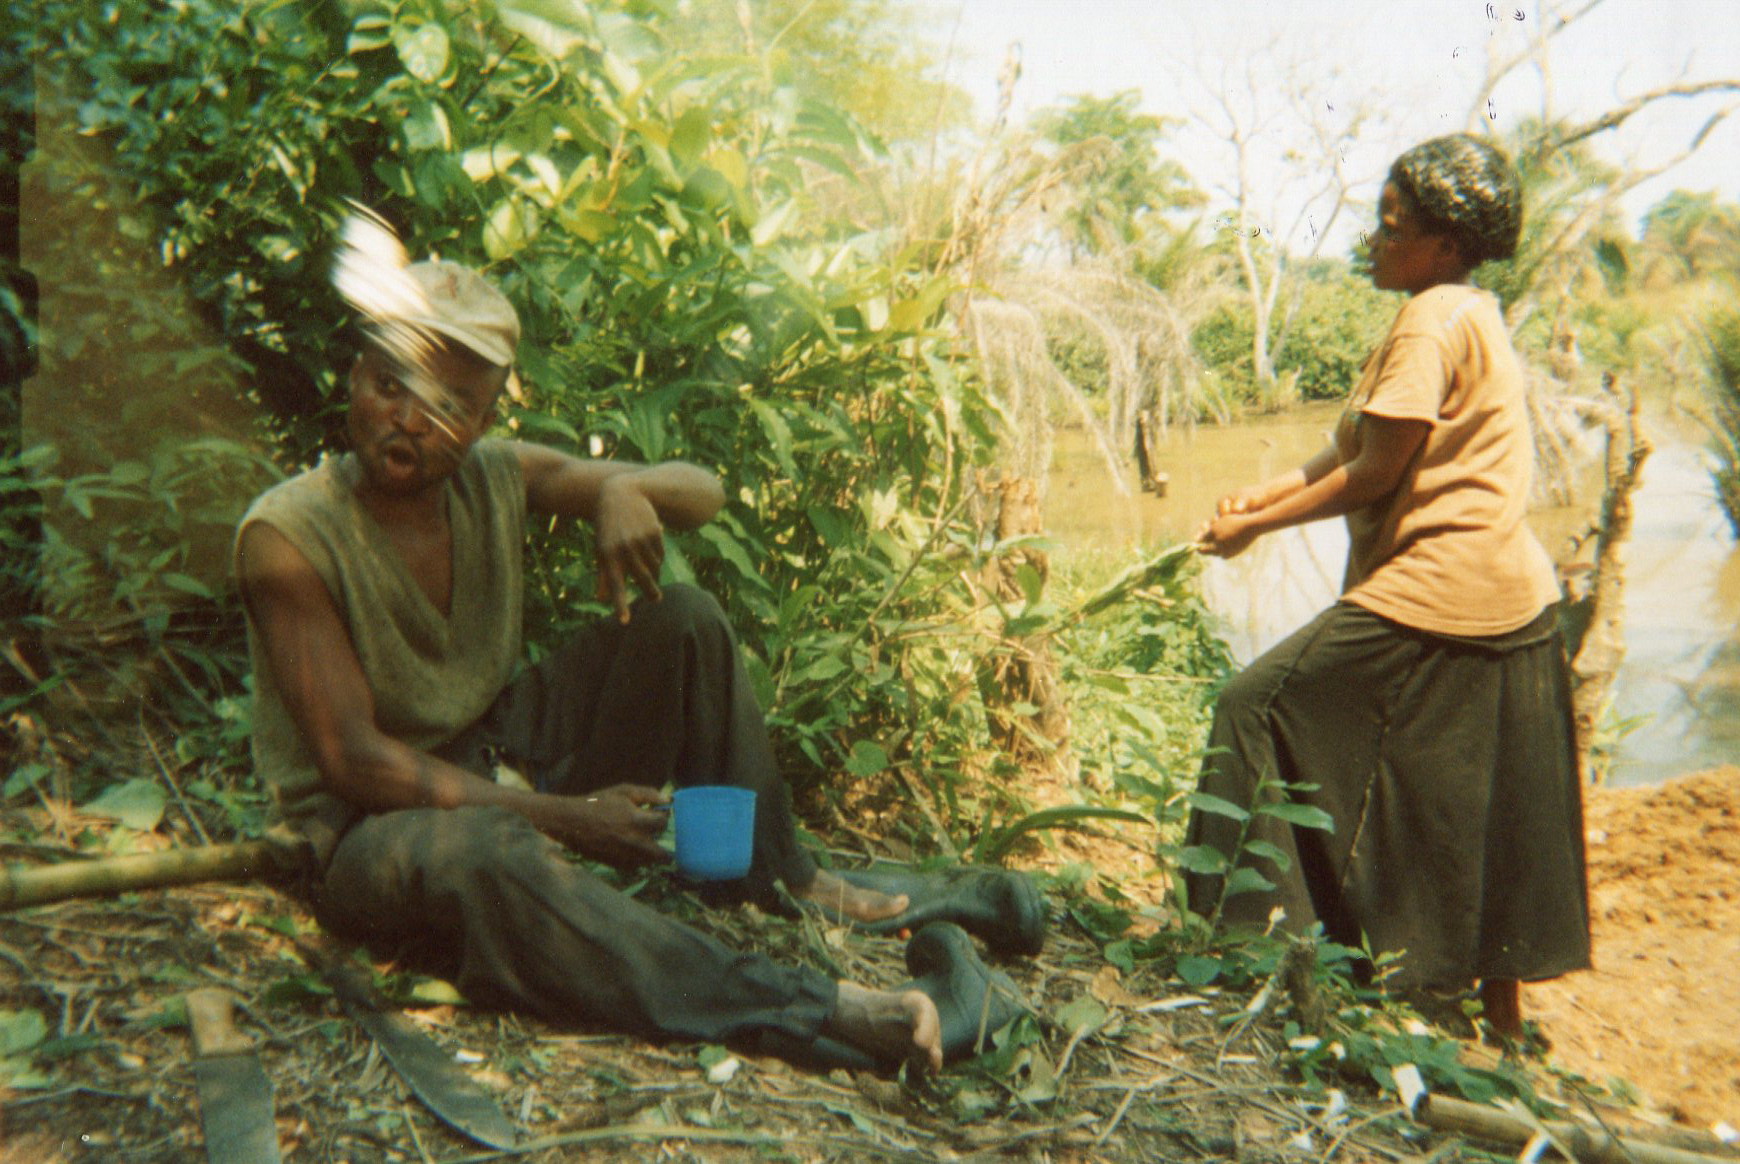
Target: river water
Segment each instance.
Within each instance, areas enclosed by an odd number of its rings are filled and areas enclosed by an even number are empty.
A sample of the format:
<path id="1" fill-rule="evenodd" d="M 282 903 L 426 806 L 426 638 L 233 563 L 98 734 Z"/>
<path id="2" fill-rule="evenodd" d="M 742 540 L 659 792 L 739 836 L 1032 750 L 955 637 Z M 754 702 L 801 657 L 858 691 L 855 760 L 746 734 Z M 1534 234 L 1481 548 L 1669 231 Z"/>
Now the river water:
<path id="1" fill-rule="evenodd" d="M 1626 553 L 1626 655 L 1613 690 L 1614 725 L 1625 733 L 1615 742 L 1610 784 L 1650 783 L 1717 764 L 1740 762 L 1740 553 L 1714 495 L 1700 438 L 1689 426 L 1658 417 L 1647 428 L 1656 450 L 1646 462 L 1635 504 L 1634 535 Z M 1161 467 L 1171 477 L 1165 498 L 1114 489 L 1104 463 L 1081 432 L 1060 432 L 1045 507 L 1049 530 L 1067 552 L 1135 556 L 1141 547 L 1157 548 L 1189 536 L 1223 493 L 1299 465 L 1324 445 L 1339 406 L 1320 404 L 1231 426 L 1177 430 L 1166 440 Z M 1246 662 L 1334 600 L 1348 544 L 1341 521 L 1325 521 L 1271 535 L 1233 561 L 1206 560 L 1203 581 L 1206 600 L 1219 616 L 1237 658 Z M 1547 549 L 1558 554 L 1571 530 L 1588 523 L 1588 507 L 1538 512 L 1531 519 Z M 1597 500 L 1598 479 L 1586 501 Z"/>

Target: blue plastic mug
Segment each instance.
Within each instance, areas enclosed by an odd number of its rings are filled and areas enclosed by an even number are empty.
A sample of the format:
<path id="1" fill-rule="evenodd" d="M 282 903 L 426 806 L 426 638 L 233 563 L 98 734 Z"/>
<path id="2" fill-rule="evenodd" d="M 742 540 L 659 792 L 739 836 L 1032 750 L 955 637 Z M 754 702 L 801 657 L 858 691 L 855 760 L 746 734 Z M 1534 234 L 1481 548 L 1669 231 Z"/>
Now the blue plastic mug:
<path id="1" fill-rule="evenodd" d="M 678 788 L 673 796 L 676 865 L 682 874 L 696 881 L 735 880 L 746 875 L 752 863 L 756 796 L 755 790 L 730 786 L 704 785 Z"/>

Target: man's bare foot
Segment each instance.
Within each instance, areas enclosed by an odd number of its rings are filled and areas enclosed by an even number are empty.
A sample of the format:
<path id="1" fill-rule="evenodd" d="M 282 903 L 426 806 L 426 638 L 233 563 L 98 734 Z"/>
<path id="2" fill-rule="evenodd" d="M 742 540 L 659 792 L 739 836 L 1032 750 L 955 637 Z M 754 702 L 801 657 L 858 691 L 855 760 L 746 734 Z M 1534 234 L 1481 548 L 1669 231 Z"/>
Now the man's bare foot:
<path id="1" fill-rule="evenodd" d="M 835 1009 L 823 1025 L 823 1032 L 883 1060 L 909 1060 L 928 1068 L 933 1074 L 942 1071 L 943 1057 L 940 1016 L 934 1002 L 920 990 L 894 992 L 874 990 L 841 980 Z"/>
<path id="2" fill-rule="evenodd" d="M 809 887 L 794 891 L 794 896 L 821 906 L 833 916 L 861 922 L 877 922 L 898 916 L 908 908 L 909 898 L 905 895 L 889 895 L 856 886 L 827 870 L 819 870 Z"/>

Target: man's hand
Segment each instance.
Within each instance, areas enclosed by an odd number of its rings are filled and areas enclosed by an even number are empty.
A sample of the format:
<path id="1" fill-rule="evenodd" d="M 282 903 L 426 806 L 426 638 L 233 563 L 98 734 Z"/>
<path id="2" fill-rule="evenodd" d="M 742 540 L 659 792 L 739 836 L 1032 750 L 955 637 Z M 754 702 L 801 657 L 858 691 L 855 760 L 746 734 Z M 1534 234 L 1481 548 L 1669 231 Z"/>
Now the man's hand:
<path id="1" fill-rule="evenodd" d="M 553 796 L 547 819 L 539 823 L 545 832 L 585 856 L 622 868 L 669 861 L 671 855 L 656 842 L 666 827 L 668 813 L 648 807 L 668 805 L 668 797 L 656 788 L 631 784 L 620 784 L 582 796 Z"/>
<path id="2" fill-rule="evenodd" d="M 606 479 L 600 488 L 595 524 L 598 565 L 597 597 L 614 605 L 618 621 L 626 624 L 630 619 L 630 597 L 627 583 L 631 578 L 643 593 L 657 600 L 661 595 L 658 579 L 665 553 L 664 527 L 653 504 L 636 487 L 632 475 L 620 475 Z"/>

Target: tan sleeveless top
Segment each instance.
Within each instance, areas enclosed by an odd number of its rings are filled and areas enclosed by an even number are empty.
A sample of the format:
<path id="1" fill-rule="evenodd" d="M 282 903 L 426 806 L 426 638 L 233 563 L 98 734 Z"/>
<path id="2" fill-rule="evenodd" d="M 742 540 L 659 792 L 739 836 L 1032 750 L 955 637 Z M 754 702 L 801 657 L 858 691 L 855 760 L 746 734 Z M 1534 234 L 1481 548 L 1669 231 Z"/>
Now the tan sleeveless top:
<path id="1" fill-rule="evenodd" d="M 1525 522 L 1533 463 L 1533 446 L 1524 396 L 1524 375 L 1493 296 L 1464 285 L 1440 285 L 1414 296 L 1401 309 L 1384 341 L 1368 360 L 1336 430 L 1336 445 L 1344 463 L 1358 451 L 1362 416 L 1426 421 L 1431 430 L 1392 494 L 1346 516 L 1351 542 L 1343 598 L 1405 625 L 1436 633 L 1475 636 L 1499 635 L 1526 625 L 1559 596 L 1551 561 Z"/>
<path id="2" fill-rule="evenodd" d="M 438 748 L 481 715 L 507 682 L 519 658 L 522 622 L 522 552 L 526 506 L 524 482 L 517 457 L 507 442 L 486 439 L 474 445 L 445 489 L 454 556 L 451 613 L 444 617 L 419 586 L 382 529 L 355 497 L 360 470 L 351 454 L 325 459 L 319 466 L 269 490 L 253 503 L 238 528 L 235 565 L 240 569 L 240 534 L 256 521 L 270 525 L 302 553 L 325 584 L 341 616 L 374 697 L 377 727 L 419 751 Z M 253 754 L 257 769 L 273 794 L 280 817 L 310 837 L 323 861 L 341 830 L 361 812 L 322 790 L 318 770 L 275 685 L 250 616 L 248 639 L 254 681 Z"/>

